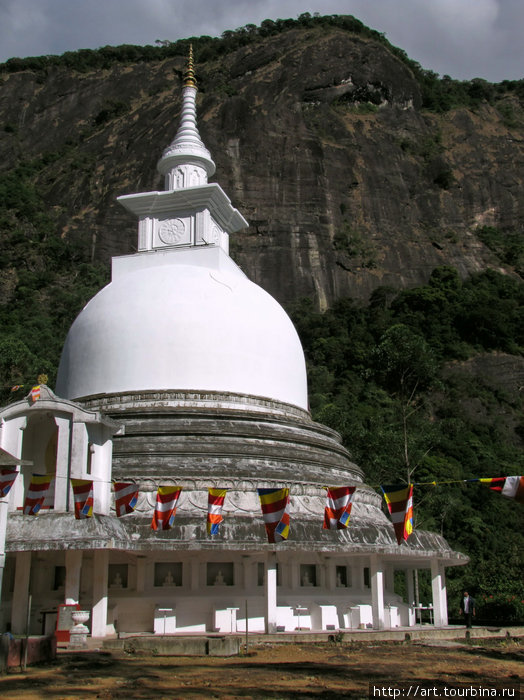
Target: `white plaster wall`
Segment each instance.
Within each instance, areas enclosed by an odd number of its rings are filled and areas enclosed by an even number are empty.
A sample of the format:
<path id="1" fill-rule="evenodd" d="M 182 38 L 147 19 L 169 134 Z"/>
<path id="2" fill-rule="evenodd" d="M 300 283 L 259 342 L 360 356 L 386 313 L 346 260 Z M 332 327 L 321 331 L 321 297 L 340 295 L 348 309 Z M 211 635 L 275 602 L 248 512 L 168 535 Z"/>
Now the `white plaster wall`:
<path id="1" fill-rule="evenodd" d="M 24 415 L 7 421 L 2 420 L 1 439 L 1 446 L 11 454 L 17 457 L 22 457 L 22 450 L 24 431 L 27 423 L 27 419 Z M 24 494 L 24 483 L 23 476 L 19 475 L 16 479 L 7 499 L 9 511 L 13 510 L 22 505 Z"/>
<path id="2" fill-rule="evenodd" d="M 218 248 L 194 249 L 165 252 L 156 258 L 157 253 L 144 253 L 127 258 L 119 264 L 113 282 L 95 296 L 76 319 L 68 335 L 62 355 L 57 382 L 57 393 L 68 398 L 77 398 L 100 393 L 172 389 L 234 392 L 265 397 L 307 408 L 307 386 L 304 356 L 298 336 L 288 316 L 277 302 L 258 286 L 250 282 L 228 256 Z"/>
<path id="3" fill-rule="evenodd" d="M 107 604 L 106 633 L 154 633 L 155 609 L 160 607 L 173 608 L 177 633 L 214 631 L 230 632 L 231 614 L 228 608 L 236 607 L 236 631 L 245 633 L 245 607 L 247 601 L 250 632 L 263 632 L 265 628 L 265 588 L 258 584 L 257 565 L 266 561 L 265 555 L 250 555 L 247 559 L 239 553 L 227 552 L 227 560 L 235 565 L 235 583 L 230 586 L 207 586 L 206 565 L 208 561 L 220 562 L 217 554 L 201 552 L 160 552 L 137 556 L 127 552 L 107 552 L 109 565 L 128 565 L 127 587 L 119 588 L 109 585 L 105 597 L 101 583 L 105 576 L 100 568 L 106 552 L 86 552 L 82 559 L 79 592 L 80 606 L 90 609 L 96 599 L 98 606 Z M 328 589 L 322 586 L 298 586 L 298 575 L 289 575 L 300 570 L 300 564 L 308 560 L 304 556 L 298 557 L 289 554 L 277 556 L 283 585 L 278 585 L 275 627 L 293 632 L 297 627 L 319 631 L 334 627 L 342 629 L 358 629 L 360 624 L 370 625 L 373 621 L 370 590 L 352 587 Z M 61 552 L 34 552 L 31 570 L 31 590 L 33 596 L 32 633 L 41 633 L 44 611 L 53 609 L 65 600 L 67 584 L 54 591 L 55 566 L 65 566 L 67 553 Z M 182 586 L 154 586 L 154 562 L 174 562 L 183 562 Z M 409 608 L 396 596 L 387 594 L 386 609 L 391 604 L 396 610 L 396 615 L 386 614 L 385 626 L 413 624 Z M 11 555 L 11 573 L 6 576 L 7 587 L 2 596 L 5 619 L 9 620 L 14 591 L 9 589 L 13 579 Z M 327 569 L 343 563 L 350 567 L 351 558 L 332 558 L 325 565 Z M 367 560 L 363 557 L 352 561 L 354 571 L 361 572 Z M 97 614 L 97 628 L 99 633 L 103 626 L 102 617 Z M 329 570 L 324 577 L 329 580 Z"/>

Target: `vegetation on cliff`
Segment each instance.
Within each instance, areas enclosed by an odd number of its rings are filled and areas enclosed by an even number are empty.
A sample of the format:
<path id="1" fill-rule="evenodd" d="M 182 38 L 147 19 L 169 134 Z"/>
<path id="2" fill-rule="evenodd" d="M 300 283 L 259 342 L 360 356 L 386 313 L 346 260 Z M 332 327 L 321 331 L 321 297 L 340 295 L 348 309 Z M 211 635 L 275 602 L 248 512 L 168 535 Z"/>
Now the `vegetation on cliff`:
<path id="1" fill-rule="evenodd" d="M 242 27 L 219 38 L 194 38 L 199 90 L 199 126 L 217 164 L 217 180 L 250 222 L 250 229 L 236 233 L 233 243 L 236 261 L 282 303 L 313 294 L 322 309 L 342 295 L 367 300 L 377 285 L 414 286 L 426 282 L 431 269 L 446 263 L 458 268 L 461 276 L 492 266 L 517 275 L 524 268 L 522 236 L 524 178 L 522 172 L 524 113 L 518 84 L 489 85 L 483 81 L 454 81 L 423 70 L 376 32 L 347 16 L 312 17 L 306 14 L 295 20 L 263 21 L 260 27 Z M 136 223 L 116 202 L 117 195 L 162 187 L 154 165 L 176 128 L 180 106 L 180 87 L 189 40 L 149 47 L 108 47 L 34 59 L 13 59 L 0 67 L 0 173 L 5 173 L 8 204 L 16 195 L 15 179 L 28 207 L 40 206 L 63 244 L 82 251 L 83 260 L 107 262 L 112 255 L 131 253 L 136 236 Z M 3 268 L 7 286 L 0 280 L 7 304 L 18 267 Z M 14 225 L 0 232 L 0 243 L 7 245 Z"/>
<path id="2" fill-rule="evenodd" d="M 61 349 L 67 332 L 76 315 L 89 299 L 108 281 L 109 273 L 107 266 L 90 261 L 87 248 L 68 240 L 60 235 L 55 212 L 49 211 L 34 181 L 34 174 L 50 163 L 47 157 L 20 166 L 0 176 L 0 240 L 2 244 L 2 255 L 0 261 L 0 401 L 3 405 L 9 398 L 17 398 L 29 390 L 39 374 L 48 374 L 50 385 L 54 384 Z M 22 385 L 17 392 L 11 394 L 11 386 Z"/>
<path id="3" fill-rule="evenodd" d="M 459 596 L 462 586 L 482 596 L 495 596 L 498 605 L 507 600 L 514 620 L 524 595 L 522 534 L 524 530 L 524 508 L 491 492 L 485 485 L 459 482 L 476 478 L 524 474 L 522 443 L 524 437 L 523 390 L 512 376 L 493 381 L 483 370 L 482 357 L 515 358 L 524 373 L 524 284 L 489 270 L 462 282 L 454 268 L 444 267 L 433 271 L 428 285 L 410 290 L 377 289 L 366 307 L 341 298 L 325 313 L 316 312 L 308 299 L 296 304 L 291 312 L 304 345 L 308 364 L 311 408 L 314 418 L 338 430 L 357 463 L 363 467 L 368 483 L 435 482 L 439 485 L 415 487 L 415 526 L 441 532 L 454 547 L 469 554 L 473 562 L 466 568 L 449 571 L 451 595 Z M 477 372 L 467 372 L 471 357 L 481 361 Z"/>

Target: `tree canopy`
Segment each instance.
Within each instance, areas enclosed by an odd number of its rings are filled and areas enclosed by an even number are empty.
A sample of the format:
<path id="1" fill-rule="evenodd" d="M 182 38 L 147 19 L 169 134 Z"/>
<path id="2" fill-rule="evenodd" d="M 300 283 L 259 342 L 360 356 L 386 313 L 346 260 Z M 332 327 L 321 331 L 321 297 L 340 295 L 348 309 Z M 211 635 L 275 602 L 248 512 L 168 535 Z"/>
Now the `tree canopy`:
<path id="1" fill-rule="evenodd" d="M 489 269 L 462 281 L 454 268 L 444 267 L 434 270 L 427 285 L 408 290 L 376 289 L 367 307 L 342 299 L 324 313 L 316 312 L 308 299 L 297 303 L 291 311 L 306 352 L 312 417 L 338 430 L 353 459 L 363 468 L 368 484 L 407 483 L 407 477 L 416 482 L 460 482 L 439 486 L 415 487 L 415 526 L 441 532 L 453 547 L 471 556 L 470 566 L 450 570 L 450 595 L 457 595 L 464 585 L 507 614 L 518 620 L 524 615 L 524 585 L 521 574 L 524 569 L 524 508 L 477 483 L 460 483 L 466 479 L 524 474 L 523 440 L 524 436 L 523 392 L 516 385 L 510 390 L 482 373 L 482 359 L 502 354 L 520 359 L 524 352 L 524 283 Z M 480 361 L 479 372 L 468 371 L 469 361 Z"/>

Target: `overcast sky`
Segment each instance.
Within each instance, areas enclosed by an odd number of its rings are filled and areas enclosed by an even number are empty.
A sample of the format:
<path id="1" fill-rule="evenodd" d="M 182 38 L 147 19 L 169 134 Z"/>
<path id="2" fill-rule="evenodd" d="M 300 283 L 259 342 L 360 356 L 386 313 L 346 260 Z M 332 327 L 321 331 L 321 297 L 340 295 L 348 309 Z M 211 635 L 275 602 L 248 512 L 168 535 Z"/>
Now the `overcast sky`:
<path id="1" fill-rule="evenodd" d="M 233 29 L 251 23 L 259 25 L 263 19 L 294 18 L 304 12 L 327 14 L 352 14 L 369 26 L 385 34 L 391 43 L 403 49 L 425 68 L 460 79 L 479 77 L 492 81 L 524 78 L 524 0 L 0 0 L 0 62 L 14 56 L 23 57 L 62 53 L 69 50 L 124 44 L 154 44 L 155 40 L 172 40 L 202 35 L 219 36 L 224 30 Z"/>

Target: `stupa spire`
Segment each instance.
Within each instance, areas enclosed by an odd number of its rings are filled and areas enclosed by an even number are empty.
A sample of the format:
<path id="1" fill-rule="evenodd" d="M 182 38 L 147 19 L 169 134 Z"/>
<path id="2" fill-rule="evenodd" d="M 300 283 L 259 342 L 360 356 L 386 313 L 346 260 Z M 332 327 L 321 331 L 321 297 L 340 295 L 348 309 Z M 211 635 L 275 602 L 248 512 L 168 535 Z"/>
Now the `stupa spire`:
<path id="1" fill-rule="evenodd" d="M 171 144 L 165 149 L 157 167 L 160 173 L 165 176 L 165 190 L 181 189 L 206 184 L 209 178 L 215 171 L 215 165 L 199 134 L 197 125 L 196 104 L 197 87 L 194 72 L 194 62 L 191 44 L 184 79 L 184 84 L 182 96 L 183 101 L 179 127 L 175 137 Z"/>
<path id="2" fill-rule="evenodd" d="M 193 51 L 192 44 L 190 44 L 189 51 L 187 66 L 186 71 L 184 78 L 184 86 L 196 87 L 196 81 L 194 73 L 194 66 Z"/>

